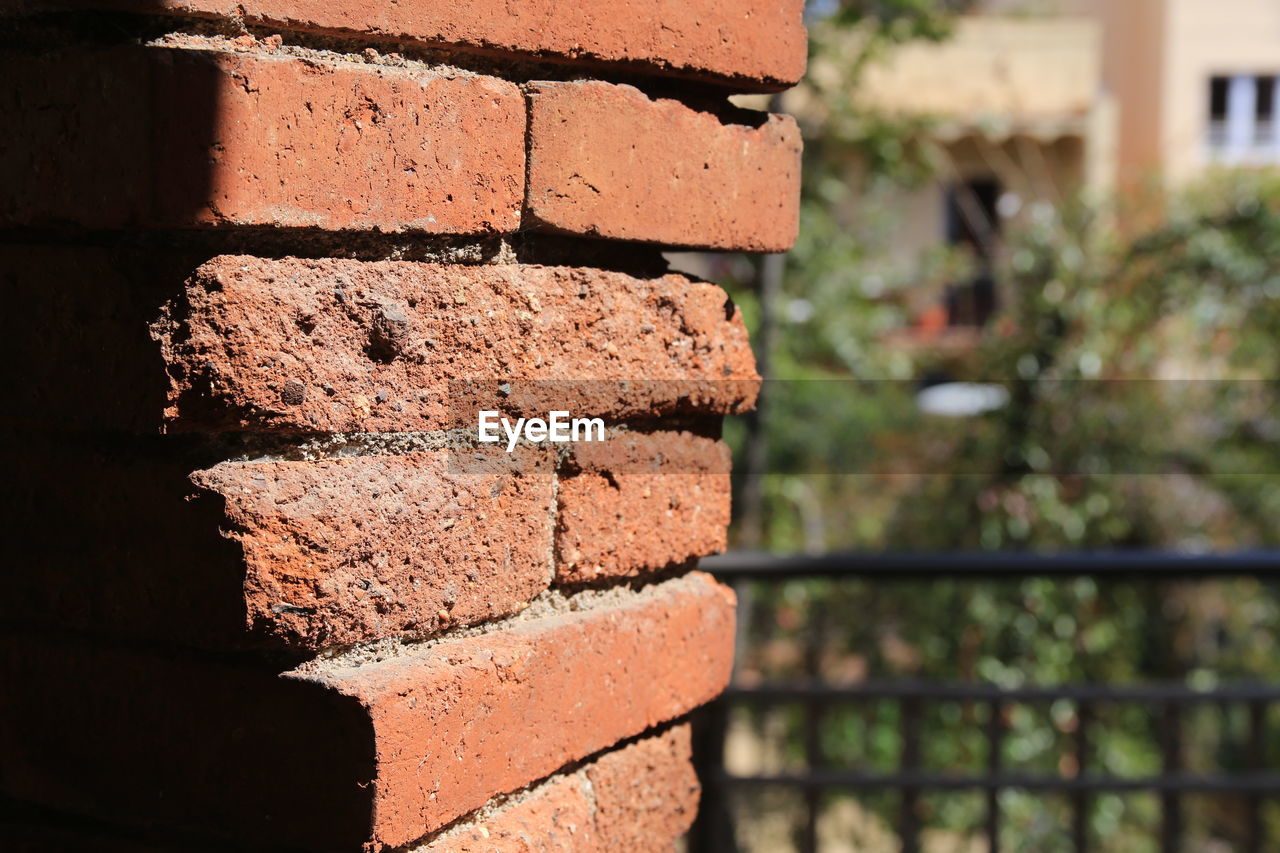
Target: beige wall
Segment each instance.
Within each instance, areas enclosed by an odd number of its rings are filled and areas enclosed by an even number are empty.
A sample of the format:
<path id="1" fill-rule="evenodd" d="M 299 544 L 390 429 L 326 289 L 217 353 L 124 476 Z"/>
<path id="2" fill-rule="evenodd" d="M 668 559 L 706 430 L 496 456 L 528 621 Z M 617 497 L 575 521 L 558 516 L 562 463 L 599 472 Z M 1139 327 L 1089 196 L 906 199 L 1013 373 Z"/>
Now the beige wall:
<path id="1" fill-rule="evenodd" d="M 989 0 L 985 11 L 1020 17 L 971 17 L 961 21 L 954 38 L 940 45 L 918 44 L 896 51 L 888 62 L 869 71 L 858 97 L 889 111 L 928 115 L 937 119 L 933 140 L 950 164 L 940 182 L 909 193 L 902 206 L 905 221 L 895 244 L 896 259 L 906 262 L 943 241 L 945 185 L 953 180 L 991 174 L 1022 200 L 1022 217 L 1038 202 L 1068 199 L 1079 186 L 1104 196 L 1117 182 L 1123 188 L 1178 185 L 1201 173 L 1208 163 L 1208 81 L 1213 75 L 1280 74 L 1280 0 Z"/>
<path id="2" fill-rule="evenodd" d="M 1088 139 L 1086 186 L 1104 190 L 1116 182 L 1129 189 L 1145 184 L 1176 186 L 1200 174 L 1208 164 L 1208 80 L 1215 75 L 1250 74 L 1280 75 L 1280 0 L 986 0 L 983 9 L 998 16 L 963 19 L 954 38 L 940 45 L 916 44 L 898 51 L 886 65 L 870 70 L 862 96 L 884 108 L 957 119 L 959 125 L 987 124 L 999 128 L 1002 116 L 1014 128 L 1072 115 L 1081 121 L 1063 134 Z M 1048 139 L 1053 136 L 1042 128 L 1035 135 Z M 1100 70 L 1089 63 L 1101 55 Z"/>
<path id="3" fill-rule="evenodd" d="M 1208 119 L 1208 79 L 1215 74 L 1280 74 L 1280 0 L 1165 0 L 1167 46 L 1164 53 L 1162 98 L 1164 106 L 1160 124 L 1160 143 L 1164 170 L 1170 183 L 1180 183 L 1200 172 L 1207 163 L 1206 146 Z"/>
<path id="4" fill-rule="evenodd" d="M 946 187 L 955 181 L 991 176 L 997 179 L 1003 191 L 1017 195 L 1020 205 L 1012 220 L 1017 221 L 1029 216 L 1037 202 L 1058 203 L 1071 197 L 1074 190 L 1084 183 L 1089 166 L 1084 141 L 1077 137 L 1065 137 L 1046 143 L 1027 137 L 1016 137 L 998 142 L 981 137 L 969 136 L 940 146 L 946 165 L 938 181 L 905 195 L 901 208 L 904 215 L 903 227 L 895 238 L 893 256 L 898 262 L 907 263 L 917 259 L 921 253 L 942 244 L 946 231 Z M 1011 223 L 994 223 L 1003 229 Z"/>
<path id="5" fill-rule="evenodd" d="M 1111 187 L 1115 169 L 1114 114 L 1102 83 L 1102 28 L 1097 21 L 1084 16 L 976 17 L 961 18 L 952 37 L 940 44 L 918 43 L 895 49 L 886 60 L 868 68 L 856 94 L 860 102 L 886 112 L 931 117 L 930 136 L 946 162 L 942 182 L 991 175 L 1028 205 L 1035 200 L 1054 201 L 1072 196 L 1082 184 L 1103 193 Z M 907 206 L 908 224 L 899 242 L 902 255 L 910 256 L 938 243 L 944 232 L 944 192 L 937 185 L 912 194 Z"/>
<path id="6" fill-rule="evenodd" d="M 1116 178 L 1120 184 L 1131 186 L 1159 173 L 1162 163 L 1161 127 L 1163 123 L 1162 84 L 1165 44 L 1165 0 L 1063 0 L 1062 7 L 1066 12 L 1091 15 L 1101 23 L 1103 32 L 1103 79 L 1117 111 L 1115 150 Z"/>
<path id="7" fill-rule="evenodd" d="M 1096 22 L 1082 18 L 1023 19 L 970 17 L 960 19 L 951 38 L 941 43 L 916 42 L 894 49 L 884 60 L 867 67 L 856 94 L 858 101 L 885 111 L 959 120 L 971 127 L 984 121 L 1025 126 L 1029 123 L 1067 123 L 1083 120 L 1093 106 L 1101 83 L 1100 29 Z"/>
<path id="8" fill-rule="evenodd" d="M 1104 26 L 1103 77 L 1117 104 L 1119 115 L 1118 165 L 1121 182 L 1129 186 L 1148 178 L 1158 178 L 1168 185 L 1177 185 L 1200 173 L 1207 164 L 1208 79 L 1215 74 L 1280 74 L 1280 0 L 1061 0 L 1063 12 L 1094 15 Z"/>

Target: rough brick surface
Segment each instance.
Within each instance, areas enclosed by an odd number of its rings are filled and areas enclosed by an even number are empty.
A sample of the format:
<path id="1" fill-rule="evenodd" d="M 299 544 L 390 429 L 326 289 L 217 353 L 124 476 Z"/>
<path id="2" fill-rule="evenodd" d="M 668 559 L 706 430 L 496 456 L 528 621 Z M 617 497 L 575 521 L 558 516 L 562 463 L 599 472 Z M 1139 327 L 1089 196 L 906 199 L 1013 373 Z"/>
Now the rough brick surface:
<path id="1" fill-rule="evenodd" d="M 641 593 L 603 593 L 585 606 L 517 621 L 500 629 L 403 650 L 383 649 L 355 666 L 338 659 L 276 678 L 267 672 L 196 658 L 175 658 L 66 640 L 5 638 L 0 702 L 0 745 L 7 764 L 0 786 L 10 796 L 134 823 L 167 825 L 323 851 L 406 845 L 508 793 L 685 712 L 713 697 L 727 682 L 732 658 L 733 594 L 697 573 Z M 602 814 L 630 821 L 626 811 L 670 828 L 680 822 L 689 794 L 686 776 L 665 810 L 643 784 L 599 803 Z M 608 778 L 632 776 L 648 758 Z"/>
<path id="2" fill-rule="evenodd" d="M 74 425 L 138 432 L 261 429 L 289 432 L 425 430 L 460 424 L 474 431 L 477 405 L 507 409 L 525 399 L 525 410 L 567 408 L 579 415 L 649 416 L 680 412 L 737 413 L 753 406 L 759 382 L 740 314 L 718 287 L 672 275 L 646 279 L 590 269 L 525 266 L 454 266 L 417 263 L 218 257 L 166 251 L 57 246 L 0 246 L 0 273 L 12 315 L 24 318 L 0 338 L 0 356 L 24 367 L 0 401 L 0 418 L 10 423 Z M 459 392 L 464 377 L 480 382 L 473 406 Z M 147 330 L 167 312 L 167 322 L 157 325 L 158 345 Z"/>
<path id="3" fill-rule="evenodd" d="M 0 57 L 0 76 L 12 82 L 0 94 L 0 112 L 17 132 L 13 144 L 0 148 L 0 170 L 9 177 L 0 191 L 0 226 L 75 224 L 89 228 L 267 226 L 468 234 L 507 232 L 517 229 L 524 174 L 525 102 L 515 85 L 498 79 L 292 56 L 280 51 L 241 51 L 153 45 L 31 54 L 12 50 Z"/>
<path id="4" fill-rule="evenodd" d="M 16 570 L 0 602 L 0 801 L 0 848 L 136 851 L 304 850 L 316 853 L 669 850 L 694 820 L 699 793 L 684 716 L 728 684 L 733 660 L 735 596 L 692 564 L 725 545 L 731 498 L 720 417 L 750 410 L 760 387 L 741 314 L 717 286 L 666 272 L 663 247 L 774 253 L 790 247 L 797 227 L 800 141 L 795 121 L 731 106 L 729 91 L 780 91 L 803 73 L 803 0 L 0 0 L 0 110 L 12 138 L 0 147 L 0 279 L 8 318 L 0 358 L 10 369 L 0 414 L 10 536 L 0 537 L 0 563 Z M 572 444 L 477 436 L 481 409 L 510 418 L 601 418 L 607 438 Z"/>
<path id="5" fill-rule="evenodd" d="M 484 804 L 495 793 L 513 790 L 630 735 L 677 716 L 714 697 L 727 683 L 733 652 L 733 594 L 704 575 L 696 574 L 655 587 L 640 598 L 623 593 L 590 609 L 522 622 L 502 631 L 440 644 L 424 653 L 348 670 L 337 669 L 309 676 L 362 703 L 374 722 L 378 768 L 374 797 L 374 840 L 389 846 L 405 844 Z"/>
<path id="6" fill-rule="evenodd" d="M 250 625 L 297 648 L 313 648 L 362 642 L 403 633 L 430 633 L 458 625 L 468 625 L 514 612 L 548 586 L 553 482 L 547 453 L 525 450 L 506 458 L 491 456 L 488 475 L 453 471 L 451 450 L 313 461 L 224 463 L 193 475 L 194 482 L 225 500 L 226 534 L 241 546 L 245 569 L 244 596 Z"/>
<path id="7" fill-rule="evenodd" d="M 797 232 L 801 141 L 796 122 L 785 116 L 763 116 L 759 127 L 725 122 L 713 114 L 698 112 L 674 100 L 651 100 L 635 88 L 594 81 L 577 82 L 542 82 L 530 84 L 530 141 L 525 227 L 560 233 L 649 242 L 675 246 L 766 252 L 786 251 L 794 241 Z M 739 112 L 742 121 L 752 114 Z"/>
<path id="8" fill-rule="evenodd" d="M 573 447 L 573 463 L 579 471 L 560 480 L 556 537 L 556 580 L 568 584 L 596 582 L 606 578 L 634 577 L 724 550 L 730 516 L 729 448 L 718 441 L 686 432 L 618 433 L 601 444 L 578 444 Z"/>
<path id="9" fill-rule="evenodd" d="M 433 0 L 314 2 L 291 0 L 26 0 L 29 6 L 118 9 L 127 11 L 232 17 L 252 25 L 367 37 L 382 41 L 417 41 L 485 51 L 511 51 L 546 59 L 626 62 L 642 70 L 725 79 L 742 88 L 779 89 L 796 83 L 805 70 L 806 50 L 802 0 L 597 0 L 569 3 L 552 0 L 477 0 L 464 4 Z"/>
<path id="10" fill-rule="evenodd" d="M 525 853 L 540 853 L 554 851 L 592 851 L 602 849 L 594 825 L 594 802 L 589 784 L 582 774 L 556 777 L 541 784 L 509 803 L 481 814 L 431 841 L 413 848 L 412 853 L 490 853 L 494 851 L 521 851 Z"/>
<path id="11" fill-rule="evenodd" d="M 311 461 L 225 462 L 193 472 L 185 456 L 156 452 L 133 454 L 71 444 L 42 445 L 20 438 L 29 455 L 14 460 L 13 521 L 29 535 L 6 539 L 3 556 L 33 579 L 0 603 L 5 622 L 95 630 L 214 647 L 262 646 L 302 651 L 405 634 L 431 633 L 516 612 L 550 583 L 554 478 L 548 453 L 532 450 L 495 454 L 492 464 L 458 471 L 449 449 Z"/>
<path id="12" fill-rule="evenodd" d="M 565 409 L 577 416 L 647 416 L 694 410 L 718 413 L 742 411 L 754 403 L 757 376 L 740 314 L 720 288 L 672 274 L 649 280 L 598 270 L 512 265 L 465 267 L 402 262 L 311 261 L 221 257 L 199 268 L 171 321 L 157 328 L 172 378 L 170 419 L 174 426 L 269 429 L 311 432 L 421 430 L 476 426 L 476 408 L 459 388 L 463 380 L 482 382 L 475 397 L 494 408 Z"/>
<path id="13" fill-rule="evenodd" d="M 696 815 L 700 786 L 692 765 L 691 734 L 688 725 L 672 728 L 661 736 L 642 740 L 604 756 L 585 770 L 595 795 L 595 820 L 601 851 L 653 851 L 670 850 L 673 842 L 688 830 Z"/>
<path id="14" fill-rule="evenodd" d="M 604 754 L 574 774 L 556 776 L 526 792 L 485 810 L 427 843 L 414 848 L 413 853 L 485 853 L 496 850 L 547 851 L 670 851 L 675 840 L 688 830 L 696 811 L 700 787 L 691 763 L 690 730 L 686 723 Z"/>
<path id="15" fill-rule="evenodd" d="M 573 772 L 559 773 L 516 794 L 498 797 L 484 808 L 428 840 L 411 846 L 408 853 L 490 853 L 494 851 L 604 853 L 670 852 L 676 840 L 689 830 L 696 813 L 700 787 L 692 765 L 689 724 L 679 724 L 600 755 Z M 0 820 L 0 847 L 12 853 L 50 853 L 54 851 L 92 851 L 96 853 L 226 853 L 228 846 L 208 837 L 118 826 L 29 807 L 13 807 Z M 235 849 L 267 850 L 261 847 L 239 848 Z"/>

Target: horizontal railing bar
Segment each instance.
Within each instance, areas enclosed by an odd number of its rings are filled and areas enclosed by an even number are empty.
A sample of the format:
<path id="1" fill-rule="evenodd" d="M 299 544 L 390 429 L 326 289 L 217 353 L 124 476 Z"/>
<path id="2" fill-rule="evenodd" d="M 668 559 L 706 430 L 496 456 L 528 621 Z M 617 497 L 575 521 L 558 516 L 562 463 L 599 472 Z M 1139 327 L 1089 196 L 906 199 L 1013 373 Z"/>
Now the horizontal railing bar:
<path id="1" fill-rule="evenodd" d="M 1034 702 L 1065 700 L 1126 703 L 1145 702 L 1217 703 L 1222 702 L 1280 702 L 1280 684 L 1232 683 L 1202 689 L 1179 683 L 1124 685 L 1087 684 L 1006 688 L 990 684 L 966 684 L 907 681 L 873 682 L 838 686 L 817 682 L 766 683 L 754 686 L 730 685 L 722 695 L 722 699 L 765 702 L 849 701 L 912 698 L 941 701 L 958 700 L 994 700 Z"/>
<path id="2" fill-rule="evenodd" d="M 928 576 L 1005 577 L 1066 575 L 1127 576 L 1138 575 L 1175 576 L 1262 576 L 1274 574 L 1280 576 L 1280 551 L 1255 551 L 1201 554 L 1161 551 L 1127 551 L 1035 552 L 1000 551 L 984 552 L 914 553 L 837 552 L 819 555 L 782 555 L 763 552 L 732 552 L 702 559 L 699 567 L 723 579 L 779 580 L 871 576 L 887 579 Z"/>
<path id="3" fill-rule="evenodd" d="M 877 788 L 887 790 L 914 788 L 933 790 L 1023 790 L 1050 792 L 1072 792 L 1081 791 L 1114 792 L 1164 791 L 1219 794 L 1245 793 L 1280 796 L 1280 773 L 1257 773 L 1228 776 L 1184 774 L 1134 778 L 1094 775 L 1068 778 L 1011 773 L 991 775 L 966 775 L 926 772 L 902 773 L 868 773 L 852 771 L 819 770 L 800 774 L 786 774 L 742 776 L 723 773 L 717 775 L 716 784 L 747 787 L 794 787 L 812 789 L 851 788 Z"/>

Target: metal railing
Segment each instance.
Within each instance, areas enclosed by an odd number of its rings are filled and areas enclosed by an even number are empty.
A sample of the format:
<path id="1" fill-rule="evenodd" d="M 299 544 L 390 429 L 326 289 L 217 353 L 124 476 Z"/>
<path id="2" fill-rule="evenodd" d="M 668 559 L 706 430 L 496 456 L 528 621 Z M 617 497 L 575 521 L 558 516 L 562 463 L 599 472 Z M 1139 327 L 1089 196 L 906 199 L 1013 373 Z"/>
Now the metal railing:
<path id="1" fill-rule="evenodd" d="M 930 792 L 980 791 L 986 801 L 983 831 L 991 853 L 1001 850 L 1001 792 L 1016 790 L 1065 795 L 1070 803 L 1070 838 L 1079 853 L 1093 849 L 1088 823 L 1095 797 L 1105 793 L 1152 792 L 1160 801 L 1159 850 L 1170 853 L 1180 850 L 1184 834 L 1183 799 L 1192 793 L 1239 798 L 1246 819 L 1241 850 L 1251 853 L 1280 849 L 1280 839 L 1263 837 L 1262 804 L 1268 798 L 1280 798 L 1280 772 L 1264 766 L 1267 710 L 1280 702 L 1280 684 L 1236 684 L 1197 689 L 1182 683 L 1130 685 L 1092 684 L 1006 688 L 994 685 L 927 682 L 871 682 L 837 686 L 815 680 L 793 683 L 734 684 L 697 719 L 697 752 L 704 802 L 690 839 L 690 853 L 724 853 L 737 849 L 729 809 L 730 796 L 738 790 L 767 787 L 797 790 L 804 799 L 804 818 L 797 846 L 805 853 L 818 850 L 818 823 L 824 794 L 837 791 L 897 793 L 899 803 L 896 830 L 904 853 L 921 850 L 921 796 Z M 728 555 L 703 561 L 702 567 L 739 590 L 740 601 L 747 600 L 747 581 L 778 582 L 803 579 L 965 577 L 976 579 L 1049 576 L 1168 577 L 1222 578 L 1232 576 L 1280 576 L 1280 552 L 1193 556 L 1144 552 L 1097 554 L 830 555 L 788 558 L 752 554 Z M 795 705 L 803 709 L 805 769 L 801 772 L 742 776 L 725 771 L 724 744 L 733 708 Z M 894 772 L 872 772 L 831 766 L 824 756 L 820 730 L 832 709 L 886 701 L 897 704 L 901 748 Z M 1073 773 L 1040 774 L 1011 771 L 1004 766 L 1005 709 L 1013 705 L 1044 705 L 1070 702 L 1077 721 L 1072 735 Z M 1107 774 L 1090 759 L 1100 707 L 1137 704 L 1158 714 L 1160 772 L 1136 777 Z M 927 770 L 922 760 L 922 719 L 932 703 L 955 702 L 986 707 L 985 764 L 980 772 L 953 773 Z M 1246 708 L 1247 722 L 1239 752 L 1246 766 L 1235 771 L 1191 772 L 1184 766 L 1182 727 L 1188 708 L 1200 705 Z M 816 649 L 805 649 L 811 673 Z"/>

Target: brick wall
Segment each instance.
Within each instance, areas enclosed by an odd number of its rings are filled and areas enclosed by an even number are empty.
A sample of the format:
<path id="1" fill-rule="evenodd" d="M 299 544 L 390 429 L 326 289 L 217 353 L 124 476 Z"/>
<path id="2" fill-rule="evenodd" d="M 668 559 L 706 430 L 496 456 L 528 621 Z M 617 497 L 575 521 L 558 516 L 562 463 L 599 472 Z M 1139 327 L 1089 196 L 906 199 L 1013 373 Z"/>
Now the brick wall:
<path id="1" fill-rule="evenodd" d="M 694 568 L 698 557 L 723 549 L 729 514 L 728 453 L 719 440 L 720 418 L 752 408 L 759 383 L 739 312 L 717 286 L 668 271 L 663 248 L 784 252 L 797 230 L 799 135 L 791 119 L 732 107 L 731 93 L 777 91 L 797 81 L 806 56 L 801 0 L 400 0 L 10 0 L 0 7 L 0 113 L 11 133 L 0 149 L 0 279 L 4 286 L 5 563 L 14 575 L 0 602 L 4 644 L 0 699 L 0 839 L 9 850 L 667 850 L 690 826 L 698 801 L 687 715 L 726 685 L 733 654 L 733 595 Z M 561 409 L 608 423 L 605 443 L 490 445 L 475 440 L 479 409 L 526 416 Z"/>

